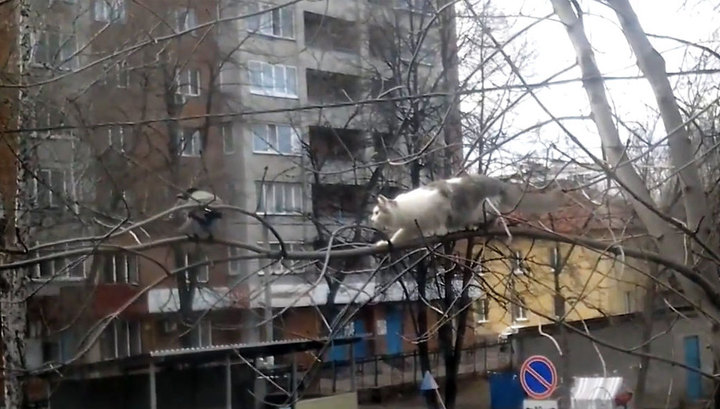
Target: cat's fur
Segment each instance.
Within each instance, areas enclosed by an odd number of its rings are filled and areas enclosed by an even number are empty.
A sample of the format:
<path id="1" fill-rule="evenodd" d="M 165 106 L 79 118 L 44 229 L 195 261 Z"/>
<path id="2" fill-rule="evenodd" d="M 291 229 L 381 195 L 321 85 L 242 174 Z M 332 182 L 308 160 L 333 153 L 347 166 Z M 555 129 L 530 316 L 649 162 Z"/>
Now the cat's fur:
<path id="1" fill-rule="evenodd" d="M 436 181 L 399 195 L 392 200 L 380 194 L 371 218 L 371 222 L 375 228 L 392 232 L 391 243 L 395 245 L 419 236 L 418 224 L 423 236 L 444 235 L 449 232 L 485 226 L 495 221 L 499 216 L 516 210 L 526 213 L 539 214 L 552 211 L 562 203 L 562 193 L 559 189 L 551 192 L 527 192 L 523 185 L 509 183 L 481 174 L 471 174 L 444 180 Z M 376 246 L 387 246 L 387 241 L 376 242 Z"/>

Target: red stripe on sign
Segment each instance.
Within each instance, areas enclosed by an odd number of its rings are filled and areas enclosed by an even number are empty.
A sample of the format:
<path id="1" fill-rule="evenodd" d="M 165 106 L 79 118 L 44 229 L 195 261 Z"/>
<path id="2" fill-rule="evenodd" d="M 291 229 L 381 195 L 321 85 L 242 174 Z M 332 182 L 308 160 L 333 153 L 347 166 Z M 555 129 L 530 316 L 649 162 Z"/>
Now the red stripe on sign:
<path id="1" fill-rule="evenodd" d="M 527 365 L 526 370 L 531 375 L 540 383 L 544 386 L 549 389 L 552 389 L 552 385 L 546 381 L 543 377 L 532 368 L 531 365 Z"/>

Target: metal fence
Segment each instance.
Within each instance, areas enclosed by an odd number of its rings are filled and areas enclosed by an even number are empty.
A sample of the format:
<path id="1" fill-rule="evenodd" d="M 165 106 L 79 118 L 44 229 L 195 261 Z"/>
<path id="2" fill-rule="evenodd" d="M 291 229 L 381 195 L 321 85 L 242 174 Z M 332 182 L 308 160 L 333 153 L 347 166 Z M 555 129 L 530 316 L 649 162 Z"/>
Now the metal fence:
<path id="1" fill-rule="evenodd" d="M 319 381 L 317 385 L 317 393 L 326 394 L 398 385 L 419 385 L 423 378 L 418 351 L 413 351 L 406 353 L 391 355 L 376 355 L 366 358 L 342 361 L 326 361 L 321 364 Z M 471 346 L 462 350 L 459 368 L 459 375 L 476 374 L 482 374 L 492 370 L 496 370 L 507 365 L 510 359 L 510 349 L 507 344 L 479 344 Z M 430 370 L 435 378 L 442 378 L 446 376 L 444 358 L 441 352 L 433 351 L 430 355 Z"/>

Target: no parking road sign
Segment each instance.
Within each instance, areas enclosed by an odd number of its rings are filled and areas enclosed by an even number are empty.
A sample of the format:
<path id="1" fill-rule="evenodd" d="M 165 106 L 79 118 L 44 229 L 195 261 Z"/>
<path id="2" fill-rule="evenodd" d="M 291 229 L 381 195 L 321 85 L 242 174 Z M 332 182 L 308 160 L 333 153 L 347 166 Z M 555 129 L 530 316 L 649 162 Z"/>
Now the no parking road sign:
<path id="1" fill-rule="evenodd" d="M 543 356 L 534 355 L 525 360 L 520 369 L 520 379 L 522 387 L 531 399 L 542 400 L 547 398 L 552 395 L 557 386 L 558 379 L 556 369 L 550 360 Z"/>

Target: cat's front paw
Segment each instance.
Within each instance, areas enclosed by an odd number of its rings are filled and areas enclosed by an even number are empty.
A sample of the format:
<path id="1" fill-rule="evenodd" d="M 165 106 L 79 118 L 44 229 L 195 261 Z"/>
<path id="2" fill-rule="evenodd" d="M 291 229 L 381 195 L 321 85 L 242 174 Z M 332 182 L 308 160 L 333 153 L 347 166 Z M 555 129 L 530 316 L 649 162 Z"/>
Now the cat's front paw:
<path id="1" fill-rule="evenodd" d="M 386 248 L 388 245 L 389 244 L 387 240 L 381 240 L 374 243 L 374 247 L 377 248 Z"/>

